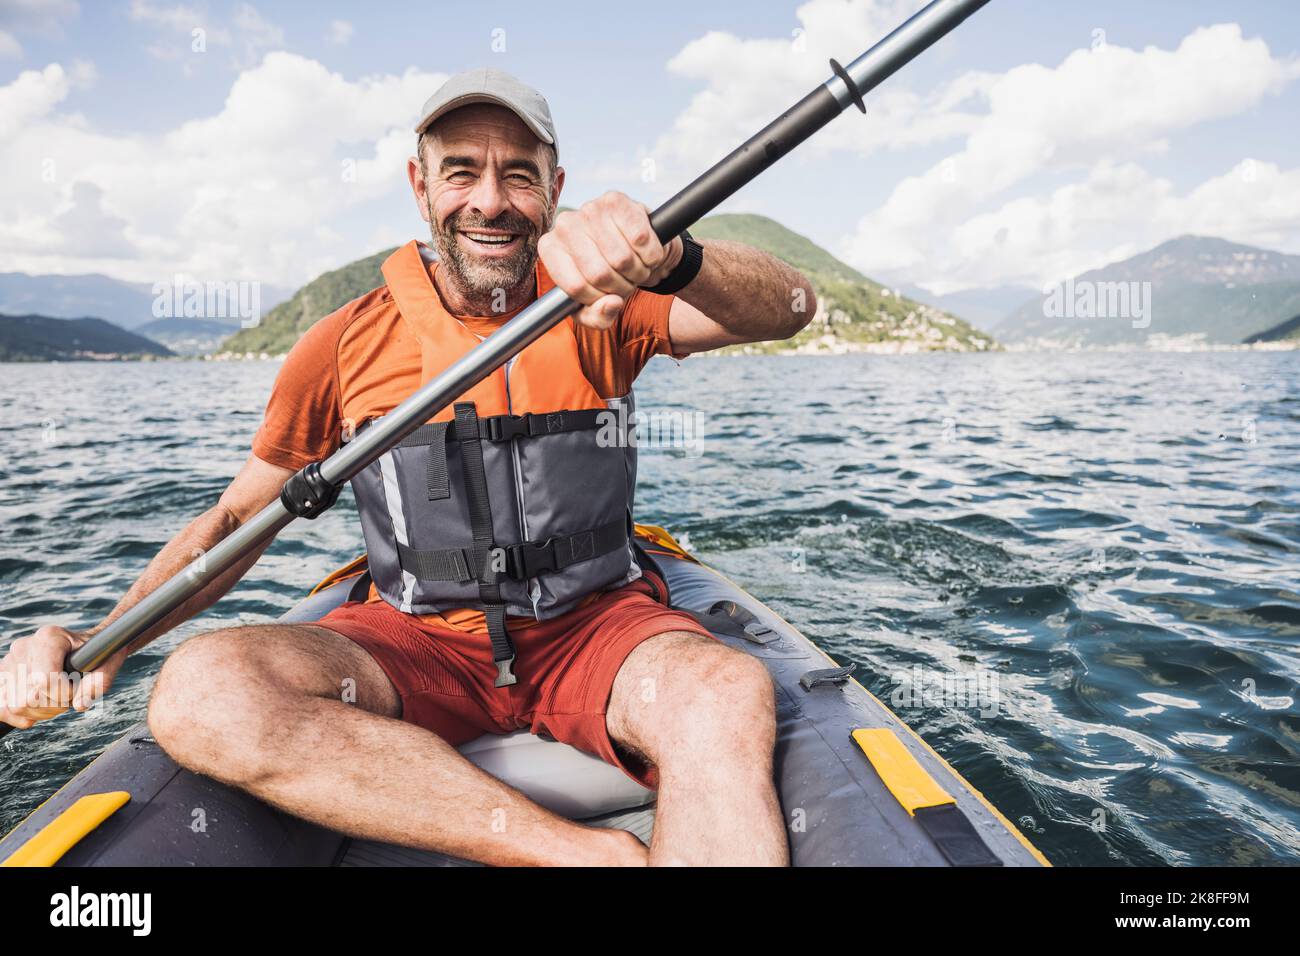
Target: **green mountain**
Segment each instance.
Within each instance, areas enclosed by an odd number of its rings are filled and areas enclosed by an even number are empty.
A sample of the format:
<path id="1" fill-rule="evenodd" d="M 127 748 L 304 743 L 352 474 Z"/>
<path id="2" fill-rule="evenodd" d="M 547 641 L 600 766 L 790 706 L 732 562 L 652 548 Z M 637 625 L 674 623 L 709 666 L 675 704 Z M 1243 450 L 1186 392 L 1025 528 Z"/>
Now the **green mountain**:
<path id="1" fill-rule="evenodd" d="M 691 228 L 692 235 L 701 239 L 733 240 L 762 249 L 800 270 L 811 281 L 818 299 L 818 311 L 811 324 L 791 340 L 733 347 L 724 351 L 748 353 L 780 353 L 793 351 L 816 354 L 861 351 L 888 352 L 947 351 L 982 351 L 998 347 L 993 338 L 947 312 L 919 302 L 870 279 L 803 236 L 766 217 L 749 214 L 720 214 L 703 219 Z"/>
<path id="2" fill-rule="evenodd" d="M 158 343 L 98 318 L 64 319 L 38 315 L 0 315 L 0 362 L 27 361 L 106 360 L 169 357 L 174 353 Z"/>
<path id="3" fill-rule="evenodd" d="M 317 321 L 352 300 L 384 284 L 380 268 L 383 262 L 395 249 L 388 249 L 321 275 L 301 288 L 287 300 L 274 307 L 256 327 L 241 330 L 226 340 L 218 350 L 223 353 L 280 355 L 289 351 L 301 335 Z"/>
<path id="4" fill-rule="evenodd" d="M 1282 342 L 1291 342 L 1300 343 L 1300 314 L 1264 331 L 1243 339 L 1246 344 Z"/>
<path id="5" fill-rule="evenodd" d="M 691 228 L 696 238 L 738 241 L 767 251 L 802 271 L 811 281 L 818 296 L 819 311 L 810 326 L 790 341 L 737 347 L 730 351 L 757 352 L 937 351 L 980 351 L 997 347 L 992 338 L 945 311 L 919 303 L 865 277 L 806 238 L 765 217 L 754 215 L 718 215 L 705 218 Z M 221 353 L 278 355 L 287 352 L 306 329 L 323 316 L 383 283 L 379 267 L 392 250 L 387 250 L 318 277 L 267 314 L 259 327 L 240 331 L 221 345 Z"/>
<path id="6" fill-rule="evenodd" d="M 1263 333 L 1300 313 L 1300 257 L 1208 237 L 1182 236 L 1133 257 L 1074 277 L 1050 293 L 1033 297 L 996 327 L 1004 341 L 1049 346 L 1136 346 L 1237 344 Z M 1132 307 L 1137 295 L 1141 301 L 1141 310 Z"/>
<path id="7" fill-rule="evenodd" d="M 807 238 L 788 229 L 770 218 L 752 214 L 721 214 L 707 217 L 690 228 L 695 238 L 737 241 L 759 248 L 781 259 L 811 278 L 815 275 L 827 280 L 865 283 L 869 281 L 863 275 L 830 254 Z"/>

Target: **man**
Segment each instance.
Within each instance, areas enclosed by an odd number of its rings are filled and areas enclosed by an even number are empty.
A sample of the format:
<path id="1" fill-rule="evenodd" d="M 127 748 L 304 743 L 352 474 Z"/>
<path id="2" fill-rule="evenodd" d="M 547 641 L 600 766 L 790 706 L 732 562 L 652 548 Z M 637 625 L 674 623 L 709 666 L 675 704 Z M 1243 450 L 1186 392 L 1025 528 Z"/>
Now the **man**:
<path id="1" fill-rule="evenodd" d="M 291 352 L 279 374 L 250 457 L 216 505 L 172 539 L 100 627 L 80 634 L 50 626 L 14 643 L 2 667 L 13 673 L 50 673 L 49 685 L 0 711 L 0 719 L 21 727 L 91 703 L 119 671 L 121 654 L 72 696 L 61 671 L 65 655 L 280 495 L 288 478 L 396 404 L 555 284 L 583 307 L 353 480 L 374 579 L 368 599 L 348 603 L 313 624 L 272 624 L 215 631 L 187 641 L 163 666 L 148 713 L 153 736 L 180 765 L 239 787 L 284 810 L 354 836 L 426 848 L 493 864 L 784 864 L 788 845 L 771 773 L 775 730 L 772 686 L 761 663 L 714 640 L 690 617 L 662 604 L 663 582 L 637 563 L 627 535 L 635 468 L 627 442 L 598 441 L 594 420 L 627 402 L 633 379 L 653 354 L 685 355 L 729 344 L 787 337 L 802 327 L 815 309 L 808 282 L 782 262 L 738 243 L 656 239 L 645 207 L 616 192 L 556 216 L 564 180 L 549 108 L 540 94 L 498 70 L 477 70 L 452 77 L 425 105 L 407 178 L 432 238 L 430 250 L 410 242 L 384 263 L 385 284 L 315 324 Z M 552 814 L 472 765 L 454 747 L 478 736 L 526 727 L 600 756 L 658 791 L 657 822 L 649 850 L 628 832 L 584 827 Z M 135 643 L 133 650 L 216 602 L 257 559 L 253 553 Z"/>

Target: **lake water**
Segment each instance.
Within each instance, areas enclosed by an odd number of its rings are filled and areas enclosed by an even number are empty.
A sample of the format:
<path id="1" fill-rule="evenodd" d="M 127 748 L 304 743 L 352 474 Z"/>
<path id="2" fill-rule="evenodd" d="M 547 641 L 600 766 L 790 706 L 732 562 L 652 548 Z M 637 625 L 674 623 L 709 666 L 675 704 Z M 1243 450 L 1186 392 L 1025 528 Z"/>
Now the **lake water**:
<path id="1" fill-rule="evenodd" d="M 641 408 L 703 431 L 643 452 L 638 519 L 665 525 L 841 660 L 858 662 L 858 675 L 1059 864 L 1300 864 L 1300 353 L 1231 352 L 795 357 L 656 360 L 642 379 Z M 213 502 L 245 456 L 278 363 L 0 364 L 0 645 L 46 621 L 81 627 L 100 619 L 169 536 Z M 130 659 L 100 716 L 63 718 L 0 744 L 0 828 L 8 829 L 143 714 L 151 683 L 168 651 L 201 629 L 273 619 L 330 570 L 362 550 L 350 497 L 324 518 L 290 527 L 225 602 Z"/>

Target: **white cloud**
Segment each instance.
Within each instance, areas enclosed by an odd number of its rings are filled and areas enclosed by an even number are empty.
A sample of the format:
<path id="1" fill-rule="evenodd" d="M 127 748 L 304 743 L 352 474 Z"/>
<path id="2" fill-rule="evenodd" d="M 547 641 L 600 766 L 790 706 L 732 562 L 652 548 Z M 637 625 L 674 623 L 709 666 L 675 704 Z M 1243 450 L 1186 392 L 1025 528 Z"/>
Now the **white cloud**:
<path id="1" fill-rule="evenodd" d="M 127 233 L 127 221 L 104 207 L 103 190 L 94 183 L 82 181 L 72 184 L 70 201 L 56 215 L 52 224 L 59 236 L 77 249 L 79 255 L 97 259 L 131 259 L 138 253 Z"/>
<path id="2" fill-rule="evenodd" d="M 354 34 L 354 25 L 348 21 L 335 19 L 329 23 L 328 37 L 329 41 L 337 45 L 346 45 L 351 39 Z"/>
<path id="3" fill-rule="evenodd" d="M 61 34 L 64 22 L 78 16 L 79 8 L 75 0 L 0 0 L 0 58 L 20 58 L 24 52 L 17 35 L 21 32 L 30 32 L 50 36 L 57 36 Z"/>
<path id="4" fill-rule="evenodd" d="M 241 3 L 236 9 L 234 23 L 236 40 L 242 50 L 241 57 L 236 64 L 241 67 L 251 66 L 259 59 L 262 52 L 268 50 L 282 49 L 284 45 L 284 37 L 282 29 L 266 19 L 253 7 L 247 3 Z"/>
<path id="5" fill-rule="evenodd" d="M 9 173 L 0 183 L 0 257 L 10 268 L 32 272 L 103 272 L 130 280 L 150 281 L 180 272 L 200 278 L 255 279 L 291 286 L 348 257 L 374 251 L 341 222 L 360 206 L 405 192 L 404 161 L 413 148 L 412 128 L 421 103 L 446 77 L 413 70 L 350 81 L 313 60 L 287 53 L 271 53 L 257 66 L 237 76 L 220 111 L 156 135 L 121 135 L 98 132 L 80 115 L 59 111 L 78 74 L 57 64 L 24 73 L 0 90 L 0 165 Z M 87 242 L 88 232 L 104 231 L 103 241 Z"/>
<path id="6" fill-rule="evenodd" d="M 1294 238 L 1300 218 L 1287 225 L 1278 210 L 1289 209 L 1291 175 L 1260 162 L 1254 189 L 1231 189 L 1239 174 L 1229 172 L 1179 197 L 1171 183 L 1147 174 L 1138 163 L 1169 151 L 1171 136 L 1202 123 L 1241 114 L 1300 75 L 1296 58 L 1273 55 L 1264 40 L 1245 37 L 1236 23 L 1195 29 L 1173 49 L 1100 44 L 1071 53 L 1055 66 L 1028 63 L 1003 72 L 967 72 L 925 93 L 910 89 L 904 74 L 870 94 L 867 117 L 828 125 L 802 149 L 803 156 L 820 161 L 860 161 L 880 151 L 952 145 L 952 153 L 923 172 L 900 180 L 880 207 L 867 214 L 836 251 L 857 267 L 889 281 L 921 283 L 939 291 L 1012 282 L 1040 283 L 1138 250 L 1180 233 L 1199 230 L 1257 243 Z M 919 7 L 919 0 L 812 0 L 797 8 L 789 37 L 745 38 L 715 30 L 685 45 L 666 65 L 669 73 L 703 85 L 646 155 L 656 162 L 658 195 L 667 195 L 772 118 L 772 104 L 792 101 L 826 79 L 828 58 L 867 48 Z M 609 179 L 652 192 L 636 181 L 641 156 L 596 168 Z"/>
<path id="7" fill-rule="evenodd" d="M 146 49 L 153 57 L 166 60 L 178 60 L 192 52 L 191 45 L 200 30 L 205 53 L 208 48 L 229 48 L 234 54 L 230 65 L 236 69 L 252 67 L 266 51 L 282 49 L 285 43 L 283 30 L 248 3 L 238 4 L 229 23 L 222 22 L 209 12 L 207 5 L 165 4 L 150 0 L 132 0 L 129 13 L 133 20 L 150 25 L 172 34 L 181 34 L 183 45 L 177 46 L 174 40 L 151 43 Z"/>
<path id="8" fill-rule="evenodd" d="M 25 124 L 46 114 L 66 96 L 72 84 L 70 75 L 59 64 L 51 64 L 41 71 L 29 70 L 22 72 L 13 82 L 0 88 L 0 140 L 6 140 L 17 135 Z"/>
<path id="9" fill-rule="evenodd" d="M 845 50 L 865 50 L 918 8 L 918 0 L 811 0 L 797 9 L 788 35 L 777 38 L 744 38 L 715 30 L 689 43 L 666 64 L 670 74 L 705 84 L 650 151 L 660 168 L 662 188 L 665 194 L 716 161 L 773 118 L 773 104 L 791 103 L 828 79 L 830 56 L 845 57 Z M 894 145 L 923 141 L 939 134 L 914 107 L 906 110 L 899 103 L 916 103 L 916 98 L 898 90 L 873 97 L 871 109 L 876 135 L 853 140 L 861 147 L 877 144 L 884 116 L 904 111 L 915 126 L 891 123 Z M 964 129 L 960 117 L 946 116 L 940 123 Z M 847 135 L 831 129 L 826 130 L 818 137 Z"/>
<path id="10" fill-rule="evenodd" d="M 1087 245 L 1085 201 L 1104 218 L 1109 234 L 1150 235 L 1155 207 L 1172 187 L 1147 175 L 1132 161 L 1167 148 L 1170 133 L 1247 110 L 1300 74 L 1296 60 L 1273 57 L 1262 39 L 1245 39 L 1236 23 L 1196 29 L 1172 51 L 1149 46 L 1139 51 L 1111 45 L 1073 52 L 1055 68 L 1030 63 L 999 74 L 967 75 L 936 94 L 933 100 L 982 100 L 988 107 L 966 135 L 964 147 L 920 174 L 902 180 L 882 206 L 864 217 L 841 251 L 849 261 L 866 271 L 937 288 L 1052 278 L 1104 253 L 1100 236 Z M 1240 210 L 1239 221 L 1201 214 L 1199 207 L 1209 194 L 1195 194 L 1158 211 L 1179 213 L 1155 219 L 1175 234 L 1215 225 L 1218 232 L 1266 217 L 1261 209 Z M 1087 169 L 1087 180 L 1057 190 L 1050 197 L 1013 199 L 992 212 L 986 206 L 1045 171 L 1064 173 Z M 1242 202 L 1263 202 L 1262 190 L 1240 193 Z"/>
<path id="11" fill-rule="evenodd" d="M 792 103 L 828 79 L 830 57 L 846 58 L 866 50 L 922 6 L 919 0 L 810 0 L 796 9 L 789 34 L 775 38 L 745 38 L 719 31 L 710 32 L 684 46 L 667 64 L 668 73 L 705 85 L 648 152 L 659 168 L 660 195 L 668 195 L 774 118 L 774 104 Z M 967 135 L 976 128 L 986 107 L 980 100 L 989 78 L 972 73 L 926 97 L 907 89 L 905 78 L 895 79 L 871 94 L 867 118 L 828 125 L 801 149 L 801 156 L 814 157 L 849 151 L 861 157 L 882 149 L 899 150 Z"/>
<path id="12" fill-rule="evenodd" d="M 164 4 L 149 0 L 132 0 L 128 15 L 137 22 L 148 24 L 162 31 L 163 37 L 145 46 L 149 55 L 160 60 L 181 62 L 184 75 L 191 75 L 195 66 L 190 58 L 199 53 L 206 54 L 209 48 L 228 48 L 234 43 L 230 30 L 214 21 L 205 6 L 199 7 L 182 4 Z"/>
<path id="13" fill-rule="evenodd" d="M 1188 195 L 1181 219 L 1192 232 L 1218 234 L 1238 241 L 1278 247 L 1294 240 L 1300 221 L 1300 168 L 1282 170 L 1275 164 L 1247 158 L 1226 174 L 1203 183 Z"/>
<path id="14" fill-rule="evenodd" d="M 78 16 L 80 6 L 73 0 L 3 0 L 0 4 L 0 25 L 8 27 L 19 27 L 46 33 L 57 34 L 63 22 Z"/>
<path id="15" fill-rule="evenodd" d="M 1105 159 L 1094 165 L 1085 180 L 1060 187 L 1043 196 L 1022 197 L 963 221 L 948 234 L 947 258 L 936 263 L 932 271 L 943 278 L 930 284 L 939 293 L 986 283 L 990 274 L 1004 281 L 1038 286 L 1128 257 L 1180 234 L 1212 235 L 1244 243 L 1276 248 L 1289 245 L 1300 219 L 1300 169 L 1282 170 L 1276 164 L 1247 159 L 1181 195 L 1167 179 L 1151 175 L 1134 163 L 1115 164 Z"/>
<path id="16" fill-rule="evenodd" d="M 132 0 L 129 10 L 129 14 L 133 21 L 147 23 L 177 31 L 187 33 L 197 27 L 202 27 L 207 18 L 205 12 L 196 7 L 179 4 L 165 4 L 157 3 L 152 0 Z"/>

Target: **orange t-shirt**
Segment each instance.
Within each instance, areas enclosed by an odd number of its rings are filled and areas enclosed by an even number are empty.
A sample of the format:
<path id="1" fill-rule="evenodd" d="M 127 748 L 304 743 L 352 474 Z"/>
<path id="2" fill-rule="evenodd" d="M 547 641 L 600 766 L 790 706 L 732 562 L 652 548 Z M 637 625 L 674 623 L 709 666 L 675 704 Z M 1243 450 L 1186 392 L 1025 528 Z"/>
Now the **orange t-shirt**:
<path id="1" fill-rule="evenodd" d="M 352 301 L 315 323 L 290 351 L 275 381 L 262 424 L 254 437 L 251 450 L 258 459 L 293 471 L 329 455 L 339 448 L 344 429 L 359 427 L 365 420 L 385 414 L 423 385 L 421 344 L 401 316 L 386 284 Z M 625 395 L 646 363 L 656 354 L 672 354 L 668 318 L 673 298 L 640 290 L 630 297 L 618 322 L 605 331 L 574 324 L 579 358 L 585 375 L 603 399 Z M 431 622 L 486 634 L 482 612 L 466 609 L 425 617 Z M 469 330 L 481 336 L 489 335 L 517 312 L 488 317 L 456 316 Z M 535 281 L 550 283 L 541 261 L 537 262 Z M 433 277 L 438 263 L 428 264 L 433 294 Z M 526 626 L 531 619 L 512 620 L 512 626 Z M 371 601 L 382 600 L 372 587 Z"/>

